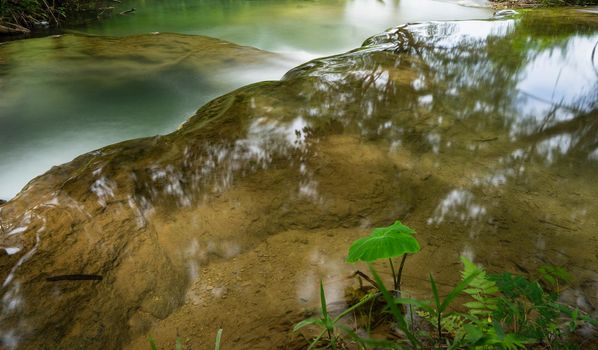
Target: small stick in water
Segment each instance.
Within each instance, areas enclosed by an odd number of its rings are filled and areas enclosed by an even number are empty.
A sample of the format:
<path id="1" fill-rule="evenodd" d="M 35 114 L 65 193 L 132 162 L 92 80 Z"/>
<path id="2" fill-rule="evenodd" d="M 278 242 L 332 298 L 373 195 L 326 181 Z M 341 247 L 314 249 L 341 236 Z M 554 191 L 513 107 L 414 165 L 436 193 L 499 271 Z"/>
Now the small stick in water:
<path id="1" fill-rule="evenodd" d="M 358 276 L 364 279 L 374 286 L 376 289 L 380 289 L 375 281 L 373 280 L 368 276 L 362 272 L 358 270 L 351 275 L 352 278 L 356 276 Z"/>
<path id="2" fill-rule="evenodd" d="M 135 8 L 132 8 L 132 9 L 124 11 L 121 12 L 120 15 L 125 15 L 135 12 Z"/>
<path id="3" fill-rule="evenodd" d="M 50 282 L 65 281 L 82 281 L 95 280 L 100 281 L 104 278 L 103 277 L 99 275 L 83 274 L 71 274 L 67 275 L 59 275 L 46 278 L 46 280 Z"/>

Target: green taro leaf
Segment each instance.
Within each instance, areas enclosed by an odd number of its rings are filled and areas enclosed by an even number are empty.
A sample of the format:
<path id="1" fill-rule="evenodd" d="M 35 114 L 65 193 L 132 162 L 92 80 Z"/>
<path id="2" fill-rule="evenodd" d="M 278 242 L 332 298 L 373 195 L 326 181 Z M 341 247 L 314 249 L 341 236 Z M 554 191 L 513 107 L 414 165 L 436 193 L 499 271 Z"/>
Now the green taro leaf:
<path id="1" fill-rule="evenodd" d="M 376 228 L 372 231 L 371 235 L 354 241 L 349 250 L 347 261 L 352 262 L 360 261 L 371 262 L 379 259 L 396 257 L 408 253 L 416 253 L 421 249 L 419 244 L 413 236 L 415 231 L 404 225 L 400 221 L 396 221 L 393 225 L 386 227 Z"/>
<path id="2" fill-rule="evenodd" d="M 389 226 L 385 227 L 378 228 L 374 228 L 371 234 L 371 236 L 376 236 L 385 235 L 391 233 L 401 233 L 413 235 L 416 231 L 403 224 L 400 221 L 396 220 L 395 223 Z"/>

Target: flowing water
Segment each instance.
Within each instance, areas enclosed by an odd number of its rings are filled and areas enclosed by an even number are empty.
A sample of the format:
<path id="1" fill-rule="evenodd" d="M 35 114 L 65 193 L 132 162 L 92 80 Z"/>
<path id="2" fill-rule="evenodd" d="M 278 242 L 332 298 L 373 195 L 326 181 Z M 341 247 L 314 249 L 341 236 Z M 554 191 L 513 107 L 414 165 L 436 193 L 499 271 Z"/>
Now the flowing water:
<path id="1" fill-rule="evenodd" d="M 243 45 L 247 45 L 270 51 L 287 53 L 306 58 L 311 58 L 340 53 L 359 46 L 367 37 L 399 24 L 418 21 L 486 18 L 493 13 L 487 8 L 479 8 L 458 6 L 458 1 L 404 0 L 375 1 L 369 0 L 330 0 L 308 1 L 285 0 L 241 1 L 230 0 L 178 1 L 160 0 L 156 1 L 134 0 L 122 5 L 116 10 L 136 8 L 135 16 L 121 16 L 92 28 L 83 29 L 84 32 L 101 35 L 123 35 L 140 34 L 157 31 L 211 36 Z M 474 1 L 471 5 L 487 5 L 484 0 Z"/>
<path id="2" fill-rule="evenodd" d="M 287 72 L 281 80 L 255 83 L 211 101 L 171 134 L 122 142 L 83 155 L 40 176 L 0 209 L 3 255 L 0 259 L 0 279 L 2 283 L 1 342 L 6 348 L 148 348 L 146 334 L 152 334 L 162 348 L 172 347 L 178 333 L 186 348 L 211 349 L 216 328 L 224 328 L 223 349 L 299 348 L 303 340 L 289 332 L 294 323 L 318 310 L 318 281 L 323 278 L 329 301 L 342 308 L 345 288 L 357 284 L 349 275 L 356 267 L 343 262 L 350 241 L 398 218 L 417 230 L 422 252 L 408 258 L 404 289 L 413 295 L 426 295 L 425 275 L 431 271 L 445 287 L 458 279 L 459 255 L 467 256 L 491 271 L 509 271 L 526 274 L 545 264 L 563 265 L 575 276 L 575 283 L 562 294 L 564 299 L 595 315 L 598 298 L 598 190 L 593 181 L 598 172 L 598 17 L 595 13 L 561 9 L 557 11 L 536 11 L 517 18 L 439 22 L 400 26 L 367 40 L 362 48 L 343 54 L 311 61 Z M 168 46 L 173 41 L 193 45 L 217 44 L 216 52 L 238 50 L 251 62 L 272 59 L 277 63 L 281 56 L 201 38 L 171 35 L 164 43 L 140 40 L 138 51 L 156 44 L 168 61 L 174 54 Z M 130 66 L 127 52 L 101 51 L 101 39 L 68 37 L 63 40 L 84 40 L 94 52 L 117 59 L 127 73 L 155 69 L 163 63 L 150 61 Z M 90 274 L 103 277 L 100 281 L 53 281 L 52 277 L 71 274 Z M 210 58 L 190 56 L 190 65 Z M 129 38 L 110 38 L 120 44 Z"/>
<path id="3" fill-rule="evenodd" d="M 80 154 L 122 140 L 170 132 L 204 103 L 215 97 L 249 83 L 280 78 L 289 69 L 312 58 L 339 53 L 358 47 L 367 37 L 402 23 L 427 20 L 488 18 L 492 12 L 488 9 L 465 7 L 449 2 L 411 0 L 380 2 L 375 0 L 263 1 L 198 1 L 137 1 L 124 1 L 115 11 L 136 7 L 135 15 L 116 16 L 112 19 L 86 28 L 80 28 L 75 32 L 102 35 L 90 38 L 79 34 L 18 41 L 0 44 L 0 199 L 11 199 L 29 180 L 54 166 L 68 161 Z M 264 53 L 261 58 L 253 48 L 246 50 L 212 40 L 203 40 L 198 34 L 274 52 L 279 55 Z M 159 32 L 185 34 L 174 37 L 169 34 L 151 35 Z M 125 36 L 121 40 L 111 36 Z"/>

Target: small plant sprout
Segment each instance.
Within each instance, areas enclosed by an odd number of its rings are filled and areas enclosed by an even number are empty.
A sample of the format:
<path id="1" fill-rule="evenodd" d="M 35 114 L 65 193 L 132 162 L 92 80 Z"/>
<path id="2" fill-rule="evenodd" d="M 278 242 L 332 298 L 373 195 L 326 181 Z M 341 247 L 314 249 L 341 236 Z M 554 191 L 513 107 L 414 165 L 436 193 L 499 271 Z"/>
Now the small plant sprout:
<path id="1" fill-rule="evenodd" d="M 215 350 L 220 350 L 221 348 L 221 341 L 223 329 L 221 327 L 217 332 L 215 342 Z"/>
<path id="2" fill-rule="evenodd" d="M 322 339 L 332 350 L 337 350 L 338 341 L 337 330 L 344 332 L 359 343 L 363 343 L 363 340 L 356 335 L 352 329 L 340 323 L 341 319 L 376 297 L 378 294 L 369 294 L 365 296 L 357 303 L 348 308 L 335 317 L 332 318 L 328 311 L 326 298 L 322 281 L 320 281 L 321 318 L 310 318 L 302 321 L 296 324 L 293 329 L 293 333 L 307 326 L 315 326 L 321 329 L 320 334 L 309 342 L 310 344 L 307 350 L 314 349 Z M 327 334 L 327 339 L 322 338 Z"/>
<path id="3" fill-rule="evenodd" d="M 369 263 L 381 259 L 388 259 L 392 271 L 394 289 L 400 292 L 401 279 L 402 273 L 406 258 L 408 253 L 417 253 L 421 249 L 419 243 L 414 237 L 415 231 L 397 220 L 394 224 L 386 227 L 374 228 L 372 232 L 369 236 L 354 241 L 349 250 L 347 261 L 351 263 L 362 261 Z M 401 256 L 402 258 L 398 273 L 396 273 L 392 259 Z"/>

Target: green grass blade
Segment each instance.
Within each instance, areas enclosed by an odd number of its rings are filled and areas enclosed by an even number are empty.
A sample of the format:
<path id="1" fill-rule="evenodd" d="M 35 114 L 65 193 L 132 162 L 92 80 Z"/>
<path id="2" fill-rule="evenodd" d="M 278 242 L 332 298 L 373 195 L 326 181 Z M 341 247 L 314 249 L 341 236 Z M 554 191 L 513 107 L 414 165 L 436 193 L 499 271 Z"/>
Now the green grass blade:
<path id="1" fill-rule="evenodd" d="M 395 303 L 406 305 L 411 305 L 421 309 L 431 314 L 435 314 L 436 313 L 434 309 L 427 303 L 429 302 L 421 301 L 416 299 L 406 298 L 395 298 Z"/>
<path id="2" fill-rule="evenodd" d="M 442 313 L 441 306 L 438 290 L 435 281 L 431 273 L 430 272 L 429 277 L 430 281 L 434 299 L 434 301 L 437 311 L 440 315 L 441 311 Z"/>
<path id="3" fill-rule="evenodd" d="M 328 334 L 330 342 L 330 344 L 334 350 L 336 349 L 336 340 L 334 336 L 334 324 L 327 311 L 327 303 L 324 289 L 322 280 L 320 282 L 320 298 L 322 310 L 322 316 L 323 316 L 322 320 Z"/>
<path id="4" fill-rule="evenodd" d="M 436 326 L 438 333 L 438 340 L 441 341 L 442 339 L 442 329 L 441 325 L 442 313 L 439 295 L 437 287 L 434 279 L 432 274 L 430 272 L 429 276 L 433 294 L 435 306 L 436 306 L 436 312 L 435 316 L 436 320 Z"/>
<path id="5" fill-rule="evenodd" d="M 322 281 L 320 281 L 320 297 L 322 314 L 324 317 L 325 319 L 328 315 L 327 310 L 326 299 Z"/>
<path id="6" fill-rule="evenodd" d="M 318 318 L 310 318 L 302 321 L 298 323 L 294 326 L 292 331 L 295 332 L 304 327 L 309 325 L 313 325 L 324 326 L 324 323 L 322 319 Z"/>
<path id="7" fill-rule="evenodd" d="M 323 337 L 326 332 L 326 330 L 324 330 L 315 338 L 307 349 L 308 350 L 310 350 L 314 348 L 322 337 Z"/>
<path id="8" fill-rule="evenodd" d="M 151 335 L 149 337 L 148 335 L 148 340 L 150 345 L 150 349 L 153 350 L 158 350 L 157 346 L 155 342 L 155 341 Z"/>
<path id="9" fill-rule="evenodd" d="M 221 339 L 223 330 L 221 327 L 217 332 L 215 342 L 215 350 L 220 350 L 221 348 Z"/>
<path id="10" fill-rule="evenodd" d="M 335 324 L 341 319 L 345 316 L 351 312 L 369 301 L 379 295 L 378 293 L 371 293 L 373 294 L 369 294 L 364 297 L 357 303 L 348 308 L 338 315 L 332 322 Z"/>
<path id="11" fill-rule="evenodd" d="M 376 282 L 380 288 L 380 292 L 381 292 L 387 304 L 390 309 L 391 313 L 395 318 L 399 327 L 406 335 L 409 340 L 413 346 L 417 348 L 419 345 L 419 341 L 415 337 L 410 331 L 407 326 L 406 322 L 403 315 L 397 306 L 392 295 L 388 291 L 384 285 L 380 277 L 373 267 L 369 264 L 369 268 Z"/>
<path id="12" fill-rule="evenodd" d="M 177 336 L 176 340 L 175 349 L 176 350 L 182 350 L 182 345 L 180 337 Z"/>

